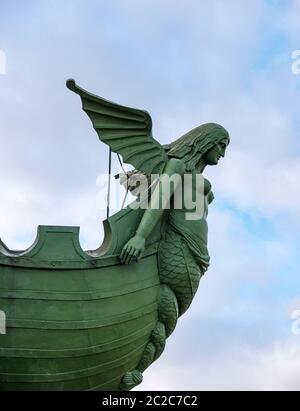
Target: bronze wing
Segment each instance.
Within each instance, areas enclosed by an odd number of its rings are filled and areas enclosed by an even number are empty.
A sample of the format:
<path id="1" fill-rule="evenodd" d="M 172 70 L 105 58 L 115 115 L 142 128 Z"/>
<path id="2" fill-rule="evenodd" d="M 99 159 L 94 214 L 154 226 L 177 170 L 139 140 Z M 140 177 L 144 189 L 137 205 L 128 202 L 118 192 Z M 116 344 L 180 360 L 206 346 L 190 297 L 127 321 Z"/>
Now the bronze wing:
<path id="1" fill-rule="evenodd" d="M 128 163 L 137 169 L 147 174 L 161 174 L 168 159 L 167 155 L 164 149 L 152 136 L 152 121 L 150 115 L 146 111 L 122 106 L 92 94 L 77 86 L 74 80 L 71 79 L 67 81 L 67 87 L 81 97 L 83 109 L 89 117 L 101 141 L 108 145 L 112 151 L 121 155 L 124 163 Z"/>

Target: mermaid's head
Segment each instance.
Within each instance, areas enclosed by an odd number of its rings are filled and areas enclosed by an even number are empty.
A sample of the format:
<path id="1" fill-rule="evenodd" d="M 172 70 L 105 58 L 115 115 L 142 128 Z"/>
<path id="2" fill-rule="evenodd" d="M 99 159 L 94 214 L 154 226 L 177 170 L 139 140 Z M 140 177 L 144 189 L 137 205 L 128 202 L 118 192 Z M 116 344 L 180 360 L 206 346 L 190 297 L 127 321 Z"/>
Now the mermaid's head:
<path id="1" fill-rule="evenodd" d="M 184 135 L 169 145 L 164 146 L 169 157 L 174 157 L 182 159 L 186 166 L 186 171 L 193 171 L 201 161 L 208 165 L 217 165 L 220 157 L 224 157 L 226 149 L 230 141 L 229 134 L 225 128 L 215 123 L 208 123 L 197 127 Z"/>

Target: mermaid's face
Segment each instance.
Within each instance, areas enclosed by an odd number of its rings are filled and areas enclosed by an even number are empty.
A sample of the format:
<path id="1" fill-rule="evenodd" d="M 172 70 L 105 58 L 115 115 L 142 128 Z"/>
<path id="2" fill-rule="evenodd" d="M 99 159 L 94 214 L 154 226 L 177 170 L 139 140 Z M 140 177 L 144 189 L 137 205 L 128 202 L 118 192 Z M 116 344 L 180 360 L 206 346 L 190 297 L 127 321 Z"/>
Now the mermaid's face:
<path id="1" fill-rule="evenodd" d="M 224 138 L 225 139 L 220 141 L 220 142 L 215 145 L 204 154 L 203 157 L 204 160 L 207 165 L 217 165 L 219 161 L 220 158 L 225 156 L 225 152 L 228 144 L 228 139 Z"/>

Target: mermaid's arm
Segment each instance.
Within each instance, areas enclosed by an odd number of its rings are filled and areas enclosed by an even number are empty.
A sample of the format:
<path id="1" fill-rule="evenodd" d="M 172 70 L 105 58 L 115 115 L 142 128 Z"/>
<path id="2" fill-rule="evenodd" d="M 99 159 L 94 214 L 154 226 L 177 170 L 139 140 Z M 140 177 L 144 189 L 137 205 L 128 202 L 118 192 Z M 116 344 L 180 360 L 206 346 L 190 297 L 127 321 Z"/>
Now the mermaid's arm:
<path id="1" fill-rule="evenodd" d="M 142 236 L 146 240 L 160 220 L 163 214 L 165 209 L 169 208 L 170 199 L 174 193 L 176 189 L 181 182 L 181 176 L 184 170 L 184 166 L 181 160 L 173 158 L 169 160 L 160 179 L 160 183 L 156 187 L 152 195 L 150 200 L 149 207 L 145 212 L 142 218 L 139 226 L 137 230 L 137 235 Z M 171 176 L 172 180 L 169 179 Z M 172 181 L 171 185 L 170 181 Z"/>
<path id="2" fill-rule="evenodd" d="M 151 196 L 151 199 L 149 204 L 149 208 L 145 211 L 135 235 L 127 242 L 122 251 L 120 256 L 121 262 L 128 264 L 134 256 L 138 261 L 140 259 L 145 248 L 145 242 L 157 224 L 158 224 L 162 217 L 165 209 L 169 207 L 170 200 L 179 184 L 181 184 L 181 177 L 184 172 L 184 163 L 180 160 L 172 157 L 167 163 L 161 176 L 160 180 Z"/>

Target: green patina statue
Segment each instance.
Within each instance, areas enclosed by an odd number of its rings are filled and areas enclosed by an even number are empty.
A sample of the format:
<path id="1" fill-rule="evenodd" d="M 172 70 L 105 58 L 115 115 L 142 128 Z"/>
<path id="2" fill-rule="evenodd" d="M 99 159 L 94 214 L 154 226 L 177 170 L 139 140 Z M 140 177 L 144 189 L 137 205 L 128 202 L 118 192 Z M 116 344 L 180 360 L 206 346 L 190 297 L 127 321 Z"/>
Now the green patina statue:
<path id="1" fill-rule="evenodd" d="M 161 206 L 151 207 L 145 211 L 134 236 L 125 245 L 120 256 L 122 263 L 129 264 L 133 258 L 139 260 L 144 252 L 146 242 L 150 234 L 159 223 L 162 227 L 161 238 L 158 250 L 158 270 L 161 285 L 158 302 L 158 321 L 136 369 L 125 374 L 121 384 L 121 389 L 129 389 L 142 382 L 142 372 L 161 355 L 165 346 L 166 339 L 173 331 L 179 318 L 189 307 L 197 290 L 201 276 L 205 273 L 209 264 L 209 256 L 207 248 L 207 207 L 213 198 L 210 182 L 206 179 L 204 184 L 205 210 L 201 219 L 186 219 L 186 212 L 192 212 L 184 207 L 167 209 L 162 205 L 170 198 L 165 198 L 164 191 L 172 197 L 180 184 L 180 180 L 168 190 L 164 190 L 164 185 L 169 183 L 169 178 L 152 192 L 152 204 L 161 204 Z M 220 157 L 224 157 L 226 148 L 229 143 L 229 134 L 222 126 L 212 123 L 199 126 L 164 148 L 152 136 L 152 120 L 148 113 L 111 104 L 112 111 L 104 110 L 103 99 L 88 95 L 71 80 L 67 85 L 82 97 L 83 108 L 89 116 L 101 140 L 108 144 L 114 152 L 122 155 L 125 161 L 135 166 L 138 170 L 149 174 L 158 173 L 170 177 L 175 174 L 183 175 L 187 173 L 202 174 L 206 166 L 218 164 Z M 195 179 L 192 191 L 198 190 Z"/>
<path id="2" fill-rule="evenodd" d="M 0 389 L 42 389 L 129 390 L 142 382 L 142 374 L 164 351 L 166 340 L 173 331 L 179 318 L 189 307 L 195 295 L 201 278 L 209 266 L 209 254 L 207 248 L 207 208 L 214 198 L 209 181 L 201 177 L 206 165 L 216 165 L 225 152 L 230 140 L 228 132 L 220 125 L 209 123 L 197 127 L 169 145 L 161 146 L 152 136 L 152 120 L 147 112 L 121 106 L 91 94 L 77 86 L 72 79 L 66 85 L 81 97 L 84 111 L 88 114 L 100 139 L 148 179 L 152 174 L 159 177 L 144 197 L 142 189 L 137 201 L 105 221 L 105 241 L 98 250 L 83 252 L 79 245 L 76 228 L 60 227 L 39 227 L 39 236 L 34 246 L 24 252 L 12 252 L 0 241 L 0 278 L 3 285 L 0 290 L 0 309 L 7 313 L 7 335 L 0 337 Z M 27 316 L 25 305 L 21 303 L 24 298 L 32 304 Z M 45 315 L 34 314 L 34 307 L 43 307 Z M 43 340 L 40 332 L 42 328 L 48 340 Z M 47 275 L 51 271 L 57 283 Z M 41 276 L 45 279 L 47 286 L 42 285 Z M 33 273 L 38 268 L 40 277 Z M 21 328 L 25 334 L 23 338 L 20 334 Z"/>
<path id="3" fill-rule="evenodd" d="M 142 372 L 154 361 L 159 357 L 164 350 L 166 339 L 173 331 L 179 318 L 189 307 L 197 291 L 200 279 L 209 266 L 209 256 L 207 248 L 207 223 L 206 219 L 208 205 L 213 199 L 211 186 L 208 180 L 204 179 L 204 187 L 194 179 L 192 186 L 192 195 L 196 198 L 195 191 L 204 189 L 204 212 L 200 218 L 192 219 L 187 219 L 186 215 L 192 211 L 185 208 L 186 201 L 182 201 L 183 208 L 176 208 L 171 204 L 170 210 L 164 207 L 149 209 L 145 211 L 134 237 L 129 240 L 124 247 L 121 254 L 121 261 L 128 264 L 133 257 L 139 259 L 145 248 L 145 242 L 156 225 L 163 222 L 158 253 L 159 276 L 161 284 L 158 305 L 158 321 L 152 333 L 150 340 L 136 369 L 126 374 L 123 379 L 122 388 L 127 389 L 142 381 Z M 170 145 L 166 150 L 168 157 L 163 173 L 168 176 L 175 174 L 182 175 L 188 173 L 194 175 L 202 173 L 206 165 L 216 165 L 221 157 L 224 157 L 226 148 L 229 143 L 229 135 L 224 128 L 216 124 L 204 124 L 188 133 Z M 154 191 L 151 198 L 156 197 L 158 202 L 163 196 L 164 180 Z M 174 184 L 173 189 L 165 190 L 171 198 L 175 195 L 182 181 L 178 180 L 178 185 Z M 165 184 L 169 184 L 168 178 Z"/>

